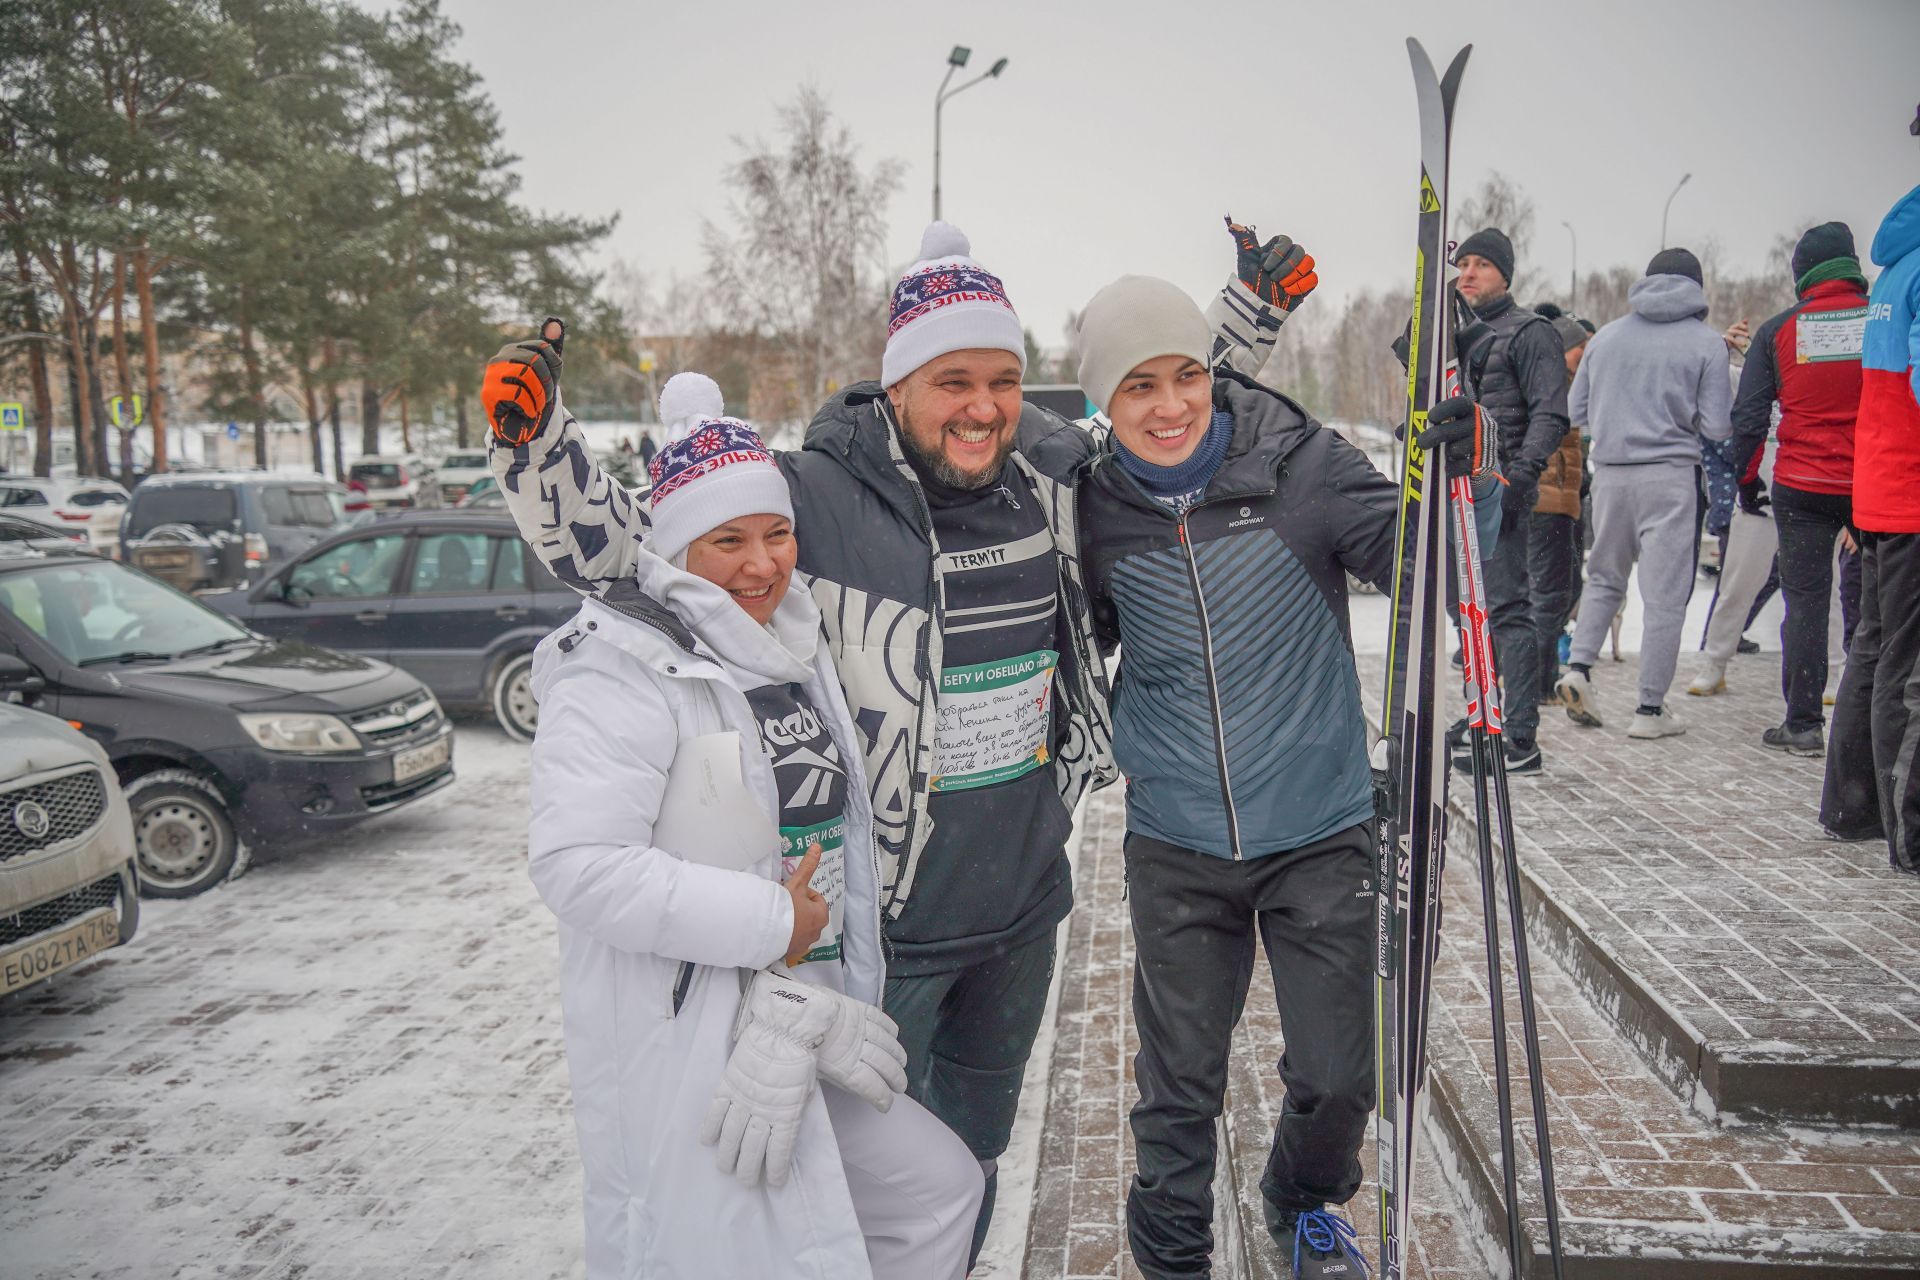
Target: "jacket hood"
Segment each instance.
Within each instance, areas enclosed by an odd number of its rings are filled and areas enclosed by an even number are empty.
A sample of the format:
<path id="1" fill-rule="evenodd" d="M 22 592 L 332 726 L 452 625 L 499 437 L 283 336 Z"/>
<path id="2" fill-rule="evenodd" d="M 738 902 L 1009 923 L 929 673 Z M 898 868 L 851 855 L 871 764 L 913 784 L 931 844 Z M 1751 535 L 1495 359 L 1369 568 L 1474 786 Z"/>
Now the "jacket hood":
<path id="1" fill-rule="evenodd" d="M 675 567 L 642 546 L 633 581 L 641 596 L 671 613 L 696 637 L 701 649 L 718 659 L 745 688 L 771 683 L 805 682 L 812 674 L 821 615 L 805 587 L 791 581 L 769 627 L 754 621 L 722 587 Z"/>
<path id="2" fill-rule="evenodd" d="M 1916 186 L 1894 205 L 1881 224 L 1871 245 L 1870 255 L 1873 263 L 1882 267 L 1889 267 L 1916 249 L 1920 249 L 1920 186 Z"/>
<path id="3" fill-rule="evenodd" d="M 921 526 L 920 508 L 903 468 L 907 465 L 892 437 L 891 415 L 883 387 L 876 380 L 853 384 L 835 393 L 816 414 L 806 431 L 802 450 L 831 457 L 892 507 L 912 526 Z"/>
<path id="4" fill-rule="evenodd" d="M 1658 323 L 1669 323 L 1691 318 L 1704 318 L 1709 310 L 1703 287 L 1689 278 L 1671 273 L 1643 277 L 1629 288 L 1628 299 L 1631 310 L 1642 318 Z"/>

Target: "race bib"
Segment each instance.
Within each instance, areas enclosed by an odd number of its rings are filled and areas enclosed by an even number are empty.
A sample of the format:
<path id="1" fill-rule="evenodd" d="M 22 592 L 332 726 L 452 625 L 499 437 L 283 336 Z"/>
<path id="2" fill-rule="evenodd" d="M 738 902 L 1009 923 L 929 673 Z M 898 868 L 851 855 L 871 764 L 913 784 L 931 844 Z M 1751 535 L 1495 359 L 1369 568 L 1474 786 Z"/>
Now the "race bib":
<path id="1" fill-rule="evenodd" d="M 790 878 L 811 845 L 817 843 L 823 848 L 820 863 L 808 883 L 827 900 L 829 911 L 828 924 L 818 940 L 802 959 L 802 963 L 840 959 L 844 909 L 846 820 L 842 815 L 817 825 L 781 828 L 782 850 L 782 883 Z"/>
<path id="2" fill-rule="evenodd" d="M 1013 780 L 1048 762 L 1051 686 L 1059 655 L 1054 650 L 1041 650 L 980 665 L 944 668 L 938 695 L 932 790 L 945 792 L 988 786 Z"/>
<path id="3" fill-rule="evenodd" d="M 1800 314 L 1795 320 L 1796 344 L 1796 362 L 1800 364 L 1860 360 L 1863 352 L 1867 307 L 1854 309 Z"/>

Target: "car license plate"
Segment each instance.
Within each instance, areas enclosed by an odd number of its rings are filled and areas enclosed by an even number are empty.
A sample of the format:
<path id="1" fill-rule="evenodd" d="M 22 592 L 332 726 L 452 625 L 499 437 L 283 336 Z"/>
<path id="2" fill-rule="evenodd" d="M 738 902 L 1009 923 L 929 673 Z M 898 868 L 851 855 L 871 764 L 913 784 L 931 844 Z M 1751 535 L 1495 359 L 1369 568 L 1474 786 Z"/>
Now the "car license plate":
<path id="1" fill-rule="evenodd" d="M 9 993 L 63 970 L 119 943 L 119 915 L 114 907 L 96 909 L 52 933 L 40 936 L 0 955 L 0 994 Z"/>
<path id="2" fill-rule="evenodd" d="M 438 768 L 449 761 L 451 753 L 451 736 L 447 735 L 434 742 L 398 753 L 393 757 L 394 783 L 402 783 Z"/>

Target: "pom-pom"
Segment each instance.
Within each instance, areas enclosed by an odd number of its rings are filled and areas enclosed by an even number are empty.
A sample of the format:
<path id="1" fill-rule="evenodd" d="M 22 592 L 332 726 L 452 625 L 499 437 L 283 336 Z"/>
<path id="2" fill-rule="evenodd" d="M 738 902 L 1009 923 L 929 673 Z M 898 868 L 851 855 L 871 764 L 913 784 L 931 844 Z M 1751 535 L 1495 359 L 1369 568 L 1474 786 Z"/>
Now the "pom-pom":
<path id="1" fill-rule="evenodd" d="M 936 220 L 928 224 L 923 235 L 918 259 L 923 261 L 956 257 L 971 257 L 970 243 L 965 235 L 957 226 L 945 221 Z"/>
<path id="2" fill-rule="evenodd" d="M 1550 302 L 1543 302 L 1536 305 L 1533 309 L 1537 315 L 1549 320 L 1560 318 L 1564 313 L 1558 305 Z"/>
<path id="3" fill-rule="evenodd" d="M 669 379 L 660 394 L 658 407 L 661 421 L 671 441 L 687 435 L 693 426 L 700 421 L 724 416 L 725 408 L 723 394 L 715 381 L 706 375 L 695 372 L 682 372 Z"/>

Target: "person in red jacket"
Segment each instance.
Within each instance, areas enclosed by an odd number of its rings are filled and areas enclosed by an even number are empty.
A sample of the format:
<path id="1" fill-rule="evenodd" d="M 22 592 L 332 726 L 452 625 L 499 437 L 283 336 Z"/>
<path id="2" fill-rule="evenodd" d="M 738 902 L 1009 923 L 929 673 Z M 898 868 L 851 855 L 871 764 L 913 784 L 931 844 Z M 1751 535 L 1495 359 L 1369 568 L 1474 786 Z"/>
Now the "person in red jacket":
<path id="1" fill-rule="evenodd" d="M 1862 546 L 1862 611 L 1836 704 L 1833 751 L 1829 754 L 1820 816 L 1824 828 L 1841 839 L 1886 838 L 1894 869 L 1920 874 L 1920 697 L 1920 514 L 1920 186 L 1893 205 L 1871 244 L 1872 261 L 1882 268 L 1865 314 L 1854 515 Z"/>
<path id="2" fill-rule="evenodd" d="M 1855 417 L 1860 403 L 1862 335 L 1867 307 L 1867 286 L 1847 224 L 1831 221 L 1802 235 L 1791 257 L 1798 302 L 1761 325 L 1749 348 L 1732 414 L 1734 434 L 1729 456 L 1742 476 L 1755 477 L 1754 463 L 1764 446 L 1773 404 L 1781 407 L 1772 501 L 1779 538 L 1778 566 L 1786 608 L 1783 639 L 1782 685 L 1786 703 L 1785 723 L 1762 734 L 1766 747 L 1812 757 L 1824 754 L 1823 695 L 1828 675 L 1828 633 L 1835 542 L 1852 527 Z M 1742 506 L 1751 509 L 1757 477 L 1742 483 Z"/>

